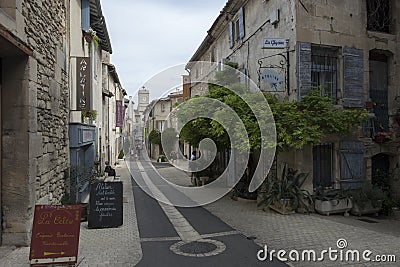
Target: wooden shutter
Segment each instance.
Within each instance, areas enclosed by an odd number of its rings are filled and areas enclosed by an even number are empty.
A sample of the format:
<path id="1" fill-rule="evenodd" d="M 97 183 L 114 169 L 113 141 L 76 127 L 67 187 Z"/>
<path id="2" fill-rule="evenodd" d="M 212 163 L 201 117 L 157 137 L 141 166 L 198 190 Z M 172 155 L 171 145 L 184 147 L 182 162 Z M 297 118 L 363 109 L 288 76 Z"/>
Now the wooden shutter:
<path id="1" fill-rule="evenodd" d="M 81 0 L 81 22 L 82 30 L 84 31 L 88 31 L 90 27 L 90 0 Z"/>
<path id="2" fill-rule="evenodd" d="M 297 52 L 297 78 L 298 98 L 299 100 L 311 91 L 311 43 L 298 42 L 296 50 Z"/>
<path id="3" fill-rule="evenodd" d="M 349 47 L 345 47 L 343 51 L 344 67 L 344 75 L 343 98 L 343 107 L 363 107 L 364 97 L 364 55 L 363 50 Z"/>
<path id="4" fill-rule="evenodd" d="M 365 180 L 365 173 L 364 150 L 364 143 L 359 141 L 341 141 L 340 144 L 340 161 L 341 181 L 341 185 L 342 189 L 356 189 L 361 187 Z"/>
<path id="5" fill-rule="evenodd" d="M 245 28 L 244 11 L 244 7 L 240 8 L 240 9 L 238 13 L 239 27 L 239 36 L 242 40 L 244 38 L 245 34 Z"/>
<path id="6" fill-rule="evenodd" d="M 230 22 L 229 23 L 229 31 L 230 37 L 229 35 L 230 40 L 229 38 L 230 44 L 230 48 L 233 48 L 234 44 L 234 25 L 232 21 Z"/>

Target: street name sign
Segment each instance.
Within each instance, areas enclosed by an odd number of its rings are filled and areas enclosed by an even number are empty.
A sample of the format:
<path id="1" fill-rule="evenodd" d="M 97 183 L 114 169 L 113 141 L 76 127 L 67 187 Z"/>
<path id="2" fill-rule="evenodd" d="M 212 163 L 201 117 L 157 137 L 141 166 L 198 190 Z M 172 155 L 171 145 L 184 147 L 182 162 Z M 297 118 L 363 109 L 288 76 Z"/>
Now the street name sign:
<path id="1" fill-rule="evenodd" d="M 77 264 L 79 240 L 81 216 L 82 209 L 81 206 L 61 205 L 35 205 L 30 251 L 30 255 L 29 257 L 31 266 L 37 266 L 61 264 Z"/>
<path id="2" fill-rule="evenodd" d="M 262 44 L 262 48 L 265 49 L 282 49 L 287 47 L 287 39 L 277 38 L 264 38 Z"/>

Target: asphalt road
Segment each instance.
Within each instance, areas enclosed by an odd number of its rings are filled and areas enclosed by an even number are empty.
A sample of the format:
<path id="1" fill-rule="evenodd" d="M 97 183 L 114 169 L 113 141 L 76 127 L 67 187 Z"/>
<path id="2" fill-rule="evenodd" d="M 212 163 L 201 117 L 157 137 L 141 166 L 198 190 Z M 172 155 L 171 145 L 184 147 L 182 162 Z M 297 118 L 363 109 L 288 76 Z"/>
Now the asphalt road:
<path id="1" fill-rule="evenodd" d="M 153 267 L 158 266 L 188 266 L 192 267 L 199 266 L 287 266 L 275 259 L 271 262 L 257 260 L 257 253 L 261 248 L 251 239 L 239 233 L 202 207 L 190 208 L 176 208 L 162 204 L 151 197 L 140 188 L 135 180 L 141 184 L 148 178 L 160 189 L 165 182 L 160 177 L 149 162 L 142 161 L 138 163 L 130 162 L 131 173 L 135 178 L 132 182 L 140 237 L 143 253 L 143 257 L 137 266 Z M 188 239 L 182 238 L 182 233 L 188 233 Z M 192 238 L 194 235 L 202 238 Z M 176 195 L 182 194 L 177 191 Z"/>

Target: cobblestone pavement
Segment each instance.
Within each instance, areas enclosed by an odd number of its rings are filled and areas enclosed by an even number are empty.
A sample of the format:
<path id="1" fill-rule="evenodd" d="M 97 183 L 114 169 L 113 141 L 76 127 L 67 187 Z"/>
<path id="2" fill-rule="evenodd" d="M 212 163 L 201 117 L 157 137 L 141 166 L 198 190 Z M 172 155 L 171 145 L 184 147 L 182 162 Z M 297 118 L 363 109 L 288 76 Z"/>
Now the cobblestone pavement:
<path id="1" fill-rule="evenodd" d="M 400 266 L 400 221 L 396 220 L 368 217 L 358 217 L 354 216 L 346 217 L 342 215 L 324 216 L 316 214 L 307 215 L 303 214 L 282 215 L 272 212 L 267 212 L 257 209 L 255 202 L 239 201 L 233 201 L 228 196 L 204 207 L 232 227 L 250 238 L 256 238 L 255 242 L 263 247 L 267 244 L 269 251 L 282 249 L 288 252 L 294 249 L 301 251 L 314 249 L 319 254 L 325 249 L 338 249 L 337 244 L 338 239 L 346 239 L 348 246 L 342 251 L 353 250 L 358 250 L 362 253 L 365 249 L 373 251 L 372 258 L 376 255 L 396 255 L 397 263 L 347 262 L 343 261 L 329 261 L 327 254 L 323 262 L 290 262 L 294 266 Z M 180 172 L 175 171 L 175 180 L 185 180 L 185 176 L 179 177 Z M 168 175 L 172 175 L 174 171 L 171 167 L 168 171 Z M 358 219 L 366 219 L 375 223 L 369 223 Z M 160 175 L 164 175 L 164 170 L 159 168 Z"/>
<path id="2" fill-rule="evenodd" d="M 142 259 L 142 252 L 137 223 L 130 175 L 124 162 L 124 165 L 116 168 L 117 173 L 124 185 L 123 222 L 123 226 L 118 228 L 96 229 L 88 229 L 87 222 L 81 223 L 80 239 L 78 261 L 80 267 L 133 266 L 137 264 Z M 0 251 L 0 266 L 29 266 L 29 247 L 15 249 L 3 247 Z"/>

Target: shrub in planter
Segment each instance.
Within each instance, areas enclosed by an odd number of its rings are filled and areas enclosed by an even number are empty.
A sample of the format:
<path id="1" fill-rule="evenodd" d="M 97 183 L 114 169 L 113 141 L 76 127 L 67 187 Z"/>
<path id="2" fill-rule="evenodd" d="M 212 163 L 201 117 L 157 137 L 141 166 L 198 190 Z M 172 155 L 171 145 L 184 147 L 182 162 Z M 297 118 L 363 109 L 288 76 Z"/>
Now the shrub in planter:
<path id="1" fill-rule="evenodd" d="M 279 180 L 278 178 L 268 180 L 266 184 L 266 191 L 263 195 L 261 200 L 258 204 L 258 206 L 265 205 L 278 212 L 282 214 L 287 214 L 292 213 L 300 208 L 304 209 L 309 213 L 308 205 L 313 203 L 313 199 L 308 191 L 301 188 L 308 175 L 309 174 L 304 173 L 300 173 L 296 170 L 294 170 L 285 166 L 283 170 L 282 175 Z"/>
<path id="2" fill-rule="evenodd" d="M 118 159 L 123 159 L 124 158 L 124 154 L 123 150 L 120 150 L 118 157 Z"/>
<path id="3" fill-rule="evenodd" d="M 158 159 L 158 162 L 167 162 L 167 159 L 165 155 L 160 155 Z"/>
<path id="4" fill-rule="evenodd" d="M 380 210 L 382 208 L 382 204 L 386 197 L 386 195 L 381 188 L 374 186 L 370 184 L 365 184 L 361 189 L 353 190 L 348 193 L 353 199 L 353 206 L 350 212 L 355 215 L 372 214 L 377 214 Z"/>

